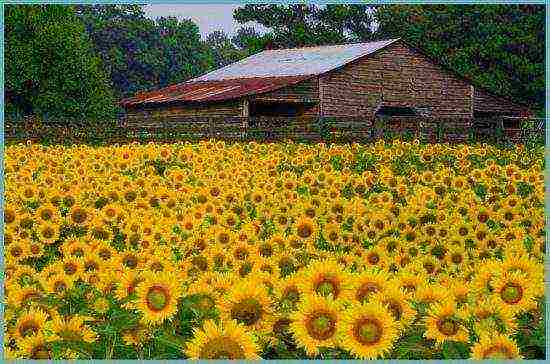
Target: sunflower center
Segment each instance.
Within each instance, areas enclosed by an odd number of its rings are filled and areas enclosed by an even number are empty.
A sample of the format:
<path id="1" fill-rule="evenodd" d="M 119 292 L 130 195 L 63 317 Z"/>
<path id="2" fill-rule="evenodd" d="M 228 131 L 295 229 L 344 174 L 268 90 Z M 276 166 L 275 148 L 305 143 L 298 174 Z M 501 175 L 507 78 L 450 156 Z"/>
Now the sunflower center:
<path id="1" fill-rule="evenodd" d="M 378 291 L 380 289 L 379 285 L 374 282 L 364 282 L 358 289 L 356 295 L 356 299 L 361 302 L 365 301 L 367 297 L 370 293 L 374 293 Z"/>
<path id="2" fill-rule="evenodd" d="M 50 354 L 48 348 L 44 345 L 38 345 L 32 349 L 31 355 L 31 359 L 50 359 Z"/>
<path id="3" fill-rule="evenodd" d="M 76 273 L 77 269 L 77 267 L 75 263 L 69 262 L 64 265 L 64 270 L 67 275 L 72 275 Z"/>
<path id="4" fill-rule="evenodd" d="M 273 248 L 268 244 L 262 244 L 260 247 L 259 252 L 261 256 L 266 257 L 270 257 L 273 253 Z"/>
<path id="5" fill-rule="evenodd" d="M 367 260 L 369 263 L 369 264 L 373 265 L 377 264 L 380 260 L 380 256 L 376 253 L 372 253 L 367 256 Z"/>
<path id="6" fill-rule="evenodd" d="M 77 209 L 71 214 L 72 218 L 72 219 L 75 223 L 80 224 L 86 221 L 87 217 L 87 215 L 86 211 L 81 209 Z"/>
<path id="7" fill-rule="evenodd" d="M 483 358 L 486 359 L 512 359 L 513 355 L 511 354 L 509 349 L 501 346 L 502 345 L 494 345 L 484 351 Z"/>
<path id="8" fill-rule="evenodd" d="M 457 253 L 454 253 L 451 258 L 452 262 L 456 264 L 460 264 L 461 263 L 463 259 L 461 254 Z"/>
<path id="9" fill-rule="evenodd" d="M 479 222 L 484 223 L 488 221 L 489 216 L 485 213 L 481 212 L 483 213 L 479 213 L 478 218 Z"/>
<path id="10" fill-rule="evenodd" d="M 164 268 L 163 264 L 157 261 L 151 264 L 151 270 L 155 272 L 160 272 L 164 270 Z"/>
<path id="11" fill-rule="evenodd" d="M 262 305 L 254 298 L 247 298 L 240 301 L 234 305 L 231 310 L 231 317 L 240 323 L 242 323 L 247 326 L 253 325 L 260 320 L 263 312 Z"/>
<path id="12" fill-rule="evenodd" d="M 336 330 L 336 321 L 334 315 L 328 312 L 318 312 L 310 315 L 306 322 L 306 328 L 309 335 L 315 339 L 320 340 L 326 340 L 332 337 Z"/>
<path id="13" fill-rule="evenodd" d="M 286 318 L 281 318 L 276 321 L 273 325 L 273 332 L 276 334 L 282 335 L 288 332 L 290 323 L 292 322 L 290 319 Z"/>
<path id="14" fill-rule="evenodd" d="M 32 319 L 21 324 L 19 331 L 20 335 L 23 337 L 31 336 L 32 335 L 39 331 L 39 329 L 38 324 L 34 321 Z"/>
<path id="15" fill-rule="evenodd" d="M 447 336 L 451 336 L 456 334 L 457 333 L 459 328 L 458 325 L 457 321 L 452 318 L 448 317 L 438 321 L 437 325 L 440 332 Z"/>
<path id="16" fill-rule="evenodd" d="M 305 239 L 312 235 L 313 231 L 313 230 L 312 226 L 308 223 L 303 223 L 297 227 L 297 233 L 300 237 Z"/>
<path id="17" fill-rule="evenodd" d="M 63 281 L 58 281 L 54 283 L 54 290 L 59 293 L 60 293 L 66 290 L 67 288 L 67 284 Z"/>
<path id="18" fill-rule="evenodd" d="M 354 324 L 353 331 L 355 339 L 364 345 L 371 345 L 379 342 L 382 336 L 383 329 L 381 324 L 378 320 L 369 318 L 364 318 L 359 320 Z"/>
<path id="19" fill-rule="evenodd" d="M 206 258 L 202 256 L 197 256 L 192 259 L 192 261 L 193 265 L 202 271 L 206 271 L 208 267 L 208 263 Z"/>
<path id="20" fill-rule="evenodd" d="M 500 295 L 503 301 L 509 304 L 515 304 L 519 302 L 522 298 L 523 296 L 523 290 L 521 286 L 517 284 L 513 283 L 507 283 L 502 289 L 500 293 Z"/>
<path id="21" fill-rule="evenodd" d="M 204 359 L 245 359 L 245 353 L 240 344 L 230 337 L 224 336 L 220 336 L 211 339 L 201 347 L 199 358 Z"/>
<path id="22" fill-rule="evenodd" d="M 397 301 L 393 300 L 389 300 L 385 302 L 387 305 L 390 312 L 396 321 L 399 321 L 401 318 L 403 309 L 402 308 L 402 307 Z"/>
<path id="23" fill-rule="evenodd" d="M 295 287 L 288 287 L 284 293 L 282 299 L 283 300 L 289 301 L 292 303 L 297 303 L 300 297 L 300 294 L 297 288 Z"/>
<path id="24" fill-rule="evenodd" d="M 98 263 L 93 261 L 88 261 L 90 262 L 85 263 L 85 269 L 88 273 L 89 272 L 95 271 L 99 269 L 99 267 Z"/>
<path id="25" fill-rule="evenodd" d="M 129 255 L 124 257 L 123 262 L 124 265 L 129 268 L 134 268 L 136 267 L 138 262 L 136 257 L 132 255 Z"/>
<path id="26" fill-rule="evenodd" d="M 16 220 L 15 219 L 16 216 L 14 212 L 10 210 L 6 209 L 4 213 L 4 221 L 9 224 L 10 223 L 11 223 Z"/>
<path id="27" fill-rule="evenodd" d="M 150 288 L 146 296 L 146 300 L 148 308 L 153 311 L 159 312 L 166 308 L 168 304 L 169 300 L 169 296 L 165 289 L 159 286 L 155 286 Z"/>
<path id="28" fill-rule="evenodd" d="M 225 244 L 229 242 L 229 235 L 224 233 L 220 233 L 218 236 L 218 240 L 221 244 Z"/>
<path id="29" fill-rule="evenodd" d="M 327 296 L 331 294 L 336 298 L 338 295 L 339 291 L 338 287 L 338 283 L 333 279 L 326 277 L 327 278 L 323 278 L 320 282 L 318 282 L 315 288 L 315 291 L 319 294 L 323 296 Z"/>

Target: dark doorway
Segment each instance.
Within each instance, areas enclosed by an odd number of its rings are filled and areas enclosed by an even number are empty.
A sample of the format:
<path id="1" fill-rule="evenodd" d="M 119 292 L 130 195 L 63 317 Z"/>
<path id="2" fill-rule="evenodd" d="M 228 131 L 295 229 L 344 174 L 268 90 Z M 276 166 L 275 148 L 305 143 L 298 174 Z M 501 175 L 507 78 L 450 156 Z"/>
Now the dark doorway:
<path id="1" fill-rule="evenodd" d="M 416 116 L 417 114 L 413 107 L 394 106 L 381 106 L 377 111 L 375 115 L 377 117 L 385 117 Z"/>
<path id="2" fill-rule="evenodd" d="M 294 103 L 274 103 L 254 102 L 250 104 L 250 116 L 255 117 L 261 116 L 264 117 L 293 117 L 297 116 L 302 113 L 303 109 L 302 105 Z"/>

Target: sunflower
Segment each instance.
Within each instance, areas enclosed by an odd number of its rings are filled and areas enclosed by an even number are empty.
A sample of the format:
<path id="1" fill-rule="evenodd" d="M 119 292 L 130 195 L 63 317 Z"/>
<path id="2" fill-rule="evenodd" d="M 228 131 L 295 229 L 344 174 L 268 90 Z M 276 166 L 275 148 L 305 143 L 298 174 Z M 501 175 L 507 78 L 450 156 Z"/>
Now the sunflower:
<path id="1" fill-rule="evenodd" d="M 137 301 L 133 306 L 139 310 L 142 315 L 142 323 L 152 325 L 159 324 L 166 320 L 171 318 L 177 311 L 177 303 L 183 292 L 181 285 L 173 273 L 163 271 L 155 273 L 148 272 L 143 275 L 144 280 L 138 284 L 136 289 Z"/>
<path id="2" fill-rule="evenodd" d="M 120 212 L 120 208 L 116 205 L 118 204 L 111 203 L 106 204 L 101 210 L 101 217 L 102 217 L 107 221 L 112 222 L 116 221 L 119 216 Z"/>
<path id="3" fill-rule="evenodd" d="M 123 331 L 122 336 L 123 340 L 126 345 L 131 345 L 140 346 L 149 340 L 151 336 L 151 332 L 149 331 L 147 326 L 138 323 L 130 328 Z"/>
<path id="4" fill-rule="evenodd" d="M 253 336 L 234 320 L 224 321 L 218 325 L 210 319 L 203 324 L 202 328 L 193 330 L 193 338 L 186 346 L 185 353 L 189 359 L 228 359 L 232 360 L 239 359 L 259 359 L 259 354 L 260 349 Z"/>
<path id="5" fill-rule="evenodd" d="M 51 326 L 54 336 L 57 340 L 61 340 L 73 342 L 82 342 L 91 343 L 97 340 L 96 333 L 83 323 L 90 318 L 78 315 L 76 315 L 69 317 L 63 317 L 58 314 L 54 314 L 52 318 Z"/>
<path id="6" fill-rule="evenodd" d="M 54 223 L 54 224 L 58 222 L 60 218 L 60 215 L 58 210 L 53 204 L 49 203 L 46 203 L 42 205 L 35 211 L 35 215 L 41 222 L 50 223 Z"/>
<path id="7" fill-rule="evenodd" d="M 294 224 L 294 225 L 296 229 L 296 233 L 300 238 L 305 239 L 315 235 L 317 228 L 316 224 L 313 219 L 311 219 L 307 217 L 299 217 L 295 223 Z"/>
<path id="8" fill-rule="evenodd" d="M 358 274 L 351 275 L 351 281 L 350 288 L 353 293 L 353 298 L 360 303 L 367 301 L 370 295 L 384 290 L 388 281 L 389 281 L 391 276 L 383 271 L 377 271 L 372 269 L 368 269 Z"/>
<path id="9" fill-rule="evenodd" d="M 303 293 L 299 287 L 300 278 L 297 274 L 293 274 L 275 282 L 274 291 L 275 296 L 280 307 L 283 311 L 290 310 L 294 310 L 299 302 Z"/>
<path id="10" fill-rule="evenodd" d="M 30 336 L 34 336 L 42 332 L 46 324 L 48 318 L 48 314 L 40 308 L 31 308 L 23 312 L 18 318 L 15 328 L 15 338 L 18 340 L 24 339 Z"/>
<path id="11" fill-rule="evenodd" d="M 467 261 L 467 257 L 466 250 L 460 245 L 456 245 L 449 248 L 448 254 L 446 254 L 445 259 L 446 263 L 452 268 L 460 269 L 464 266 Z"/>
<path id="12" fill-rule="evenodd" d="M 68 215 L 70 222 L 76 225 L 81 226 L 85 226 L 90 220 L 92 216 L 92 215 L 91 211 L 87 208 L 77 205 L 73 205 L 70 210 Z"/>
<path id="13" fill-rule="evenodd" d="M 144 280 L 143 275 L 141 272 L 129 269 L 126 269 L 120 274 L 119 279 L 115 293 L 116 298 L 120 300 L 125 300 L 129 296 L 136 293 L 136 286 Z"/>
<path id="14" fill-rule="evenodd" d="M 398 329 L 403 330 L 409 327 L 412 323 L 416 315 L 416 311 L 411 307 L 412 293 L 407 293 L 394 281 L 390 281 L 384 288 L 384 290 L 376 293 L 371 296 L 371 300 L 374 302 L 378 302 L 387 307 L 393 318 Z"/>
<path id="15" fill-rule="evenodd" d="M 349 285 L 349 274 L 333 259 L 325 259 L 312 262 L 300 274 L 301 278 L 299 284 L 300 290 L 305 293 L 310 293 L 325 296 L 331 295 L 335 299 L 348 297 L 351 293 Z"/>
<path id="16" fill-rule="evenodd" d="M 289 252 L 281 252 L 276 254 L 271 258 L 278 267 L 280 272 L 281 277 L 285 277 L 295 272 L 299 269 L 299 263 L 295 256 Z"/>
<path id="17" fill-rule="evenodd" d="M 330 223 L 324 226 L 323 233 L 324 238 L 334 245 L 340 243 L 341 241 L 342 236 L 341 232 L 340 227 L 338 224 L 334 223 Z"/>
<path id="18" fill-rule="evenodd" d="M 38 360 L 51 359 L 53 358 L 53 352 L 51 344 L 52 339 L 40 333 L 35 335 L 29 336 L 23 339 L 18 342 L 19 349 L 19 357 L 21 358 L 34 359 Z"/>
<path id="19" fill-rule="evenodd" d="M 507 335 L 493 332 L 489 332 L 481 336 L 480 341 L 473 346 L 471 350 L 471 359 L 493 359 L 508 360 L 512 359 L 519 360 L 523 359 L 519 351 L 517 344 L 510 338 Z"/>
<path id="20" fill-rule="evenodd" d="M 255 277 L 242 279 L 233 286 L 222 299 L 220 303 L 220 311 L 223 318 L 227 320 L 234 320 L 238 323 L 243 325 L 249 329 L 253 329 L 259 332 L 268 333 L 273 317 L 272 301 L 269 296 L 266 287 Z"/>
<path id="21" fill-rule="evenodd" d="M 290 315 L 291 321 L 290 328 L 298 346 L 303 347 L 308 355 L 314 355 L 318 354 L 321 347 L 337 347 L 337 333 L 339 324 L 340 326 L 342 308 L 340 304 L 329 297 L 324 297 L 310 294 L 305 296 L 295 312 Z"/>
<path id="22" fill-rule="evenodd" d="M 411 271 L 404 270 L 400 270 L 396 276 L 398 285 L 403 288 L 405 292 L 412 293 L 416 292 L 418 288 L 422 284 L 427 281 L 427 275 L 423 272 L 419 274 Z"/>
<path id="23" fill-rule="evenodd" d="M 485 332 L 495 332 L 511 334 L 516 332 L 518 325 L 514 318 L 514 312 L 504 305 L 500 304 L 494 296 L 483 300 L 479 300 L 475 305 L 469 305 L 468 310 L 474 321 L 474 329 L 477 334 L 481 335 Z"/>
<path id="24" fill-rule="evenodd" d="M 342 321 L 339 327 L 339 340 L 342 348 L 350 351 L 353 355 L 359 359 L 375 359 L 390 351 L 398 336 L 398 332 L 393 318 L 388 309 L 379 302 L 368 302 L 370 303 L 356 304 L 349 308 L 343 315 Z"/>
<path id="25" fill-rule="evenodd" d="M 469 338 L 468 333 L 462 324 L 464 318 L 462 312 L 457 310 L 455 302 L 450 299 L 448 299 L 441 302 L 434 303 L 431 307 L 428 315 L 425 319 L 426 330 L 424 334 L 426 338 L 435 340 L 439 345 L 446 341 L 451 341 L 468 342 Z"/>
<path id="26" fill-rule="evenodd" d="M 83 275 L 84 271 L 83 261 L 82 257 L 69 256 L 62 259 L 61 263 L 64 273 L 72 279 L 77 280 Z"/>
<path id="27" fill-rule="evenodd" d="M 363 256 L 363 265 L 371 269 L 375 268 L 382 269 L 386 269 L 389 263 L 389 259 L 382 247 L 377 245 L 365 250 Z"/>
<path id="28" fill-rule="evenodd" d="M 537 307 L 536 304 L 533 287 L 533 283 L 529 282 L 527 278 L 527 275 L 519 271 L 516 271 L 508 274 L 500 274 L 491 282 L 494 289 L 493 294 L 499 300 L 497 301 L 509 308 L 515 314 Z"/>
<path id="29" fill-rule="evenodd" d="M 58 295 L 63 295 L 69 290 L 73 288 L 74 284 L 74 280 L 62 272 L 49 277 L 41 277 L 40 282 L 42 286 L 46 292 Z"/>
<path id="30" fill-rule="evenodd" d="M 430 305 L 436 302 L 440 302 L 446 299 L 452 298 L 452 292 L 448 288 L 441 285 L 437 283 L 429 283 L 429 281 L 421 283 L 417 288 L 415 294 L 415 300 L 426 304 Z"/>

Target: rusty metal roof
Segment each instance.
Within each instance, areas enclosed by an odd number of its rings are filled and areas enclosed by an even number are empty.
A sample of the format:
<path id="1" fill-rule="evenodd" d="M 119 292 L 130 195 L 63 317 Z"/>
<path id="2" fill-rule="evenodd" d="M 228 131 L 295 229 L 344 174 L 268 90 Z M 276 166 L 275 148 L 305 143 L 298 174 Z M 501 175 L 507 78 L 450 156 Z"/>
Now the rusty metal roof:
<path id="1" fill-rule="evenodd" d="M 191 80 L 154 91 L 139 93 L 134 97 L 123 100 L 119 103 L 123 106 L 152 103 L 163 103 L 175 101 L 196 102 L 216 101 L 232 99 L 248 95 L 269 92 L 301 81 L 316 75 L 325 73 L 385 47 L 400 39 L 400 38 L 374 42 L 277 50 L 267 50 Z"/>
<path id="2" fill-rule="evenodd" d="M 125 99 L 119 103 L 123 106 L 130 106 L 139 104 L 160 103 L 166 103 L 175 101 L 190 102 L 197 102 L 218 101 L 238 98 L 242 96 L 269 92 L 304 80 L 312 76 L 291 76 L 287 77 L 269 77 L 225 80 L 213 81 L 202 81 L 186 82 L 174 85 L 154 91 L 139 93 L 134 97 Z"/>

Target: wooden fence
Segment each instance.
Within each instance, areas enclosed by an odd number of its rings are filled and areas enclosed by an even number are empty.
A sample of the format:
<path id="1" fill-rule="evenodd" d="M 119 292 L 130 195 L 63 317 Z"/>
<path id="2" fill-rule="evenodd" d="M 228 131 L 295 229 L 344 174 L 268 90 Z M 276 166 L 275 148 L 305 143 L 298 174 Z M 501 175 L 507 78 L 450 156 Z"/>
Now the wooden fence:
<path id="1" fill-rule="evenodd" d="M 496 119 L 464 119 L 454 118 L 440 119 L 414 116 L 410 117 L 369 119 L 353 117 L 325 118 L 315 117 L 287 118 L 215 117 L 173 118 L 123 119 L 103 121 L 57 120 L 5 120 L 4 137 L 7 142 L 31 141 L 57 144 L 70 143 L 100 143 L 104 144 L 153 141 L 157 142 L 192 141 L 204 139 L 221 139 L 231 141 L 273 141 L 291 139 L 297 141 L 349 143 L 350 142 L 369 143 L 381 138 L 418 139 L 425 142 L 447 142 L 451 143 L 474 142 L 503 143 L 526 143 L 535 141 L 544 143 L 545 120 L 504 118 Z"/>

